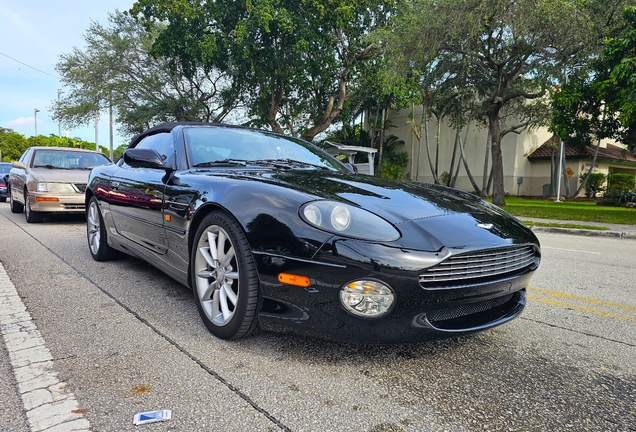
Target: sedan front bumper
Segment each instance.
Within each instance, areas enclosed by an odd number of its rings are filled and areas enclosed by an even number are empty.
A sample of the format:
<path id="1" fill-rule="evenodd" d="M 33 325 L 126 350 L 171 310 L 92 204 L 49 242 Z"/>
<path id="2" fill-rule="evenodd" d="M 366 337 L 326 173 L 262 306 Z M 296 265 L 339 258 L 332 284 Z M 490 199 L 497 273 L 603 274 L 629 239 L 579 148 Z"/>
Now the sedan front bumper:
<path id="1" fill-rule="evenodd" d="M 35 212 L 77 213 L 85 213 L 85 202 L 83 194 L 61 194 L 37 193 L 30 193 L 29 198 L 31 210 Z"/>

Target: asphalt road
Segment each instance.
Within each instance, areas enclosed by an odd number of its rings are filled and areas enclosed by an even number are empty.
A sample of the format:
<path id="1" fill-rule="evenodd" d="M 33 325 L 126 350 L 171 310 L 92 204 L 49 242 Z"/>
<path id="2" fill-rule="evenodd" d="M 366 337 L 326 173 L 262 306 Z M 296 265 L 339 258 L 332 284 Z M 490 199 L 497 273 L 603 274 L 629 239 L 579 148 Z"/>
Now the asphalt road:
<path id="1" fill-rule="evenodd" d="M 271 333 L 236 342 L 219 341 L 209 334 L 200 320 L 190 292 L 147 264 L 132 258 L 102 264 L 92 260 L 86 245 L 84 219 L 63 217 L 46 218 L 43 224 L 26 224 L 23 214 L 11 214 L 7 204 L 0 204 L 0 261 L 50 353 L 50 369 L 61 383 L 56 389 L 76 399 L 75 414 L 88 421 L 94 431 L 420 431 L 636 431 L 636 241 L 540 233 L 544 259 L 531 284 L 529 304 L 521 317 L 503 326 L 476 335 L 423 344 L 391 346 L 359 346 Z M 18 381 L 25 379 L 14 374 L 5 342 L 0 337 L 0 432 L 29 430 Z M 134 427 L 133 414 L 156 409 L 172 409 L 172 418 L 164 422 Z"/>

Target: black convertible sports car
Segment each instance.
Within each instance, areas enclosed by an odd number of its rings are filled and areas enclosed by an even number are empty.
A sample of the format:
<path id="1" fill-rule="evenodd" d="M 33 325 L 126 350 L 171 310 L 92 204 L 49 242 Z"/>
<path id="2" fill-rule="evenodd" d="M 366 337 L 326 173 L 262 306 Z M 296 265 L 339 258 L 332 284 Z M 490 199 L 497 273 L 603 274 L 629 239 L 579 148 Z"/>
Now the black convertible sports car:
<path id="1" fill-rule="evenodd" d="M 367 343 L 412 342 L 484 330 L 509 321 L 522 313 L 526 300 L 526 287 L 540 260 L 540 246 L 534 234 L 506 212 L 470 194 L 437 185 L 405 181 L 391 181 L 353 173 L 351 169 L 318 148 L 299 139 L 263 131 L 223 125 L 199 123 L 167 123 L 152 128 L 135 137 L 119 162 L 92 170 L 86 192 L 88 246 L 94 260 L 114 259 L 123 252 L 145 260 L 193 290 L 202 320 L 212 333 L 223 339 L 237 339 L 252 334 L 256 329 L 288 330 L 330 338 Z"/>

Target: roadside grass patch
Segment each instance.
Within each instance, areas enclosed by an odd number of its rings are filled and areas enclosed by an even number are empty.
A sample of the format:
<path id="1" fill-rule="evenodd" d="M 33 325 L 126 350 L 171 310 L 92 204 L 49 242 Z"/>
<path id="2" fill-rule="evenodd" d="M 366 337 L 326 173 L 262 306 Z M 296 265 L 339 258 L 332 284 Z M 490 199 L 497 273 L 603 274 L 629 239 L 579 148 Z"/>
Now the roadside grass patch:
<path id="1" fill-rule="evenodd" d="M 566 228 L 575 229 L 581 229 L 592 230 L 605 231 L 610 229 L 606 227 L 575 224 L 565 223 L 567 224 L 561 223 L 550 223 L 546 222 L 526 221 L 522 220 L 521 222 L 525 225 L 529 227 L 535 226 L 542 227 Z"/>
<path id="2" fill-rule="evenodd" d="M 507 196 L 505 199 L 506 205 L 502 207 L 505 211 L 519 218 L 528 217 L 534 218 L 606 223 L 617 224 L 636 225 L 636 209 L 621 207 L 602 206 L 590 201 L 564 201 L 557 203 L 552 200 L 532 199 L 519 197 Z"/>

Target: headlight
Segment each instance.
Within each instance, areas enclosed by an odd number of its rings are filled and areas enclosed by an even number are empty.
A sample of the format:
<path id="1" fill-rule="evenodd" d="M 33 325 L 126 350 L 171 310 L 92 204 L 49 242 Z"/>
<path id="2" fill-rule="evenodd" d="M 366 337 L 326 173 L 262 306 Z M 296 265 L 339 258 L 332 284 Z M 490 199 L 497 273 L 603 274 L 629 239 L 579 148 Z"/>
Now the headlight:
<path id="1" fill-rule="evenodd" d="M 306 222 L 316 227 L 326 231 L 344 236 L 373 241 L 392 241 L 400 238 L 400 233 L 395 227 L 385 220 L 374 214 L 365 210 L 346 204 L 326 200 L 322 201 L 316 201 L 304 204 L 300 209 L 301 218 Z"/>
<path id="2" fill-rule="evenodd" d="M 71 184 L 65 183 L 50 183 L 40 182 L 37 186 L 37 192 L 46 192 L 60 194 L 69 194 L 78 193 L 75 189 Z"/>
<path id="3" fill-rule="evenodd" d="M 393 303 L 395 297 L 391 288 L 381 282 L 373 280 L 359 280 L 347 284 L 342 287 L 340 291 L 340 299 L 342 304 L 345 309 L 355 315 L 365 317 L 378 317 L 385 314 Z"/>

